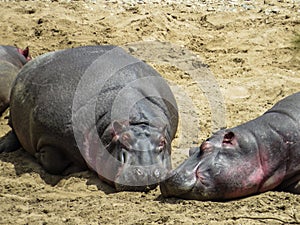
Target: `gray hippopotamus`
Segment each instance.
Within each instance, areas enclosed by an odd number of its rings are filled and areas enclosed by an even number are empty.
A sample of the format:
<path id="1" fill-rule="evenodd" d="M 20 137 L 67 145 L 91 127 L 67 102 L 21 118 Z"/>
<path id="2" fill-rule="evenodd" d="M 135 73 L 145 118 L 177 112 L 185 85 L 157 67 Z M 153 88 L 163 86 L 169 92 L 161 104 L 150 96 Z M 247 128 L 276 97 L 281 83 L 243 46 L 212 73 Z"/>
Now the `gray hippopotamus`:
<path id="1" fill-rule="evenodd" d="M 10 120 L 12 131 L 5 136 L 0 144 L 0 151 L 13 151 L 21 145 L 25 150 L 34 155 L 46 171 L 53 174 L 68 174 L 89 168 L 97 172 L 99 177 L 120 191 L 124 190 L 133 191 L 145 191 L 155 188 L 171 167 L 171 143 L 176 133 L 178 122 L 178 113 L 175 99 L 166 81 L 150 66 L 125 52 L 121 47 L 108 46 L 87 46 L 47 53 L 27 63 L 19 73 L 13 85 L 11 95 Z"/>
<path id="2" fill-rule="evenodd" d="M 260 117 L 233 128 L 221 130 L 202 143 L 200 148 L 190 148 L 190 157 L 169 174 L 169 178 L 159 184 L 163 197 L 175 196 L 186 199 L 207 200 L 225 200 L 237 198 L 276 189 L 287 191 L 294 193 L 300 193 L 300 96 L 299 92 L 281 100 Z"/>
<path id="3" fill-rule="evenodd" d="M 0 46 L 0 115 L 8 108 L 9 104 L 9 97 L 12 84 L 17 74 L 24 64 L 31 59 L 29 53 L 28 46 L 27 48 L 23 50 L 19 48 L 11 46 Z"/>

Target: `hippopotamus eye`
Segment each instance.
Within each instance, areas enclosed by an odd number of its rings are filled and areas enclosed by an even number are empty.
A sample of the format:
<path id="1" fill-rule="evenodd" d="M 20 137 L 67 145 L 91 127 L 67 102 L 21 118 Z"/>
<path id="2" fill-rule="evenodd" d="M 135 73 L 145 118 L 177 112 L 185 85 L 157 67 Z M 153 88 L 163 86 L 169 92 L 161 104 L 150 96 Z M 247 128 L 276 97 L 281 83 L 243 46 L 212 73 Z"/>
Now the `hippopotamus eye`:
<path id="1" fill-rule="evenodd" d="M 210 141 L 206 141 L 202 143 L 200 147 L 200 154 L 204 152 L 208 152 L 213 150 L 213 146 L 211 142 Z"/>
<path id="2" fill-rule="evenodd" d="M 224 135 L 222 143 L 223 145 L 230 146 L 237 145 L 237 141 L 235 135 L 232 131 L 230 131 Z"/>

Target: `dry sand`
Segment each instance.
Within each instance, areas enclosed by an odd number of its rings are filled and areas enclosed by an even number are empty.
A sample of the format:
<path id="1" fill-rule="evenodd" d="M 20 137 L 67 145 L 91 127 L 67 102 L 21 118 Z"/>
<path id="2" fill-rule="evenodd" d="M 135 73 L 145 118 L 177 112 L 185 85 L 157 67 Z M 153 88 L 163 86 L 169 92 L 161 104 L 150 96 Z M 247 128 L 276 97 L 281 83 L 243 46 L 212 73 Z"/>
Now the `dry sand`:
<path id="1" fill-rule="evenodd" d="M 186 157 L 186 148 L 200 144 L 214 129 L 227 126 L 231 127 L 259 116 L 276 102 L 286 96 L 298 91 L 300 87 L 300 50 L 295 48 L 292 42 L 296 34 L 300 32 L 300 2 L 283 0 L 251 1 L 181 1 L 177 5 L 172 1 L 163 1 L 161 5 L 156 3 L 161 1 L 141 1 L 137 4 L 119 1 L 102 1 L 18 1 L 0 2 L 0 40 L 2 45 L 17 45 L 21 47 L 29 46 L 33 57 L 49 51 L 78 46 L 96 44 L 111 44 L 123 46 L 155 67 L 169 82 L 177 98 L 181 117 L 178 134 L 174 142 L 173 161 L 175 166 Z M 0 224 L 293 224 L 300 223 L 300 196 L 288 193 L 270 191 L 266 193 L 228 202 L 204 202 L 162 198 L 158 188 L 148 193 L 136 193 L 128 192 L 114 193 L 112 189 L 98 180 L 93 172 L 88 171 L 63 177 L 49 175 L 36 163 L 34 159 L 21 149 L 15 152 L 0 154 Z M 4 135 L 10 129 L 7 125 L 7 120 L 3 117 L 0 121 L 0 136 Z M 210 68 L 205 68 L 202 63 L 207 64 Z"/>

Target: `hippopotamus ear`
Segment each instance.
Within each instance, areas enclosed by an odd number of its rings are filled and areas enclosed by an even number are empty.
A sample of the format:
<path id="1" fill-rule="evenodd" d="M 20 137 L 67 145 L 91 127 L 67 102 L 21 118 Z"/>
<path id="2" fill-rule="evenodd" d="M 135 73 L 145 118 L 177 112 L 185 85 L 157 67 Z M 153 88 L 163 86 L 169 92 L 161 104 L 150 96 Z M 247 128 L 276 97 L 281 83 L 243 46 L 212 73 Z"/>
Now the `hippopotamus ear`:
<path id="1" fill-rule="evenodd" d="M 202 143 L 200 147 L 200 151 L 206 151 L 204 152 L 211 151 L 213 150 L 213 144 L 208 140 L 206 140 L 206 141 Z"/>
<path id="2" fill-rule="evenodd" d="M 129 149 L 132 147 L 130 143 L 132 142 L 132 138 L 130 133 L 128 132 L 126 132 L 128 123 L 124 122 L 114 121 L 112 124 L 112 128 L 113 140 L 118 141 L 128 149 Z"/>
<path id="3" fill-rule="evenodd" d="M 29 53 L 29 47 L 26 47 L 24 50 L 19 48 L 18 47 L 18 52 L 25 57 L 27 61 L 30 61 L 32 59 Z"/>
<path id="4" fill-rule="evenodd" d="M 158 147 L 159 151 L 160 151 L 164 150 L 167 144 L 167 141 L 164 134 L 159 138 L 159 143 Z"/>
<path id="5" fill-rule="evenodd" d="M 121 134 L 126 130 L 126 126 L 125 124 L 118 121 L 113 121 L 111 127 L 111 134 L 113 138 L 114 141 L 117 141 L 120 137 Z"/>
<path id="6" fill-rule="evenodd" d="M 223 138 L 222 144 L 229 145 L 236 145 L 237 143 L 235 134 L 231 131 L 229 131 L 226 133 L 225 134 Z"/>
<path id="7" fill-rule="evenodd" d="M 121 136 L 119 140 L 119 141 L 127 150 L 132 149 L 132 144 L 131 144 L 133 139 L 130 133 L 128 132 L 124 132 Z"/>

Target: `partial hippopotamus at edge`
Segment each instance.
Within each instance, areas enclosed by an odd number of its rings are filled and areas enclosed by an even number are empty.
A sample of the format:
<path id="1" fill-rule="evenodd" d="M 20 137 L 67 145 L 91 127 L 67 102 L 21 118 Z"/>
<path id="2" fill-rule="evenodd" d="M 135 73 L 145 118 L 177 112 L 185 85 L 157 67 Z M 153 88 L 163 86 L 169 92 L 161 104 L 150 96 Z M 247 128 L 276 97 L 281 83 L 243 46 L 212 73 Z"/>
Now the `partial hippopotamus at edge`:
<path id="1" fill-rule="evenodd" d="M 31 58 L 29 54 L 29 50 L 27 46 L 27 48 L 23 50 L 19 48 L 11 46 L 0 46 L 0 115 L 8 108 L 9 104 L 9 97 L 11 89 L 12 84 L 19 71 Z"/>
<path id="2" fill-rule="evenodd" d="M 118 190 L 145 191 L 155 188 L 171 168 L 171 143 L 176 133 L 178 122 L 178 113 L 175 99 L 166 81 L 150 66 L 125 52 L 122 48 L 114 46 L 86 46 L 48 53 L 40 56 L 26 64 L 18 75 L 14 83 L 11 94 L 10 121 L 13 130 L 4 137 L 0 145 L 0 151 L 12 151 L 21 146 L 27 151 L 36 157 L 45 170 L 53 174 L 67 174 L 89 168 L 97 172 L 98 176 Z"/>
<path id="3" fill-rule="evenodd" d="M 19 48 L 11 46 L 2 45 L 1 47 L 0 45 L 0 115 L 8 108 L 9 104 L 9 97 L 12 84 L 19 71 L 31 58 L 29 54 L 29 50 L 27 46 L 27 48 L 23 50 Z"/>
<path id="4" fill-rule="evenodd" d="M 168 178 L 159 185 L 163 196 L 167 197 L 174 196 L 187 199 L 208 200 L 224 200 L 238 198 L 272 190 L 282 190 L 299 194 L 300 188 L 300 91 L 281 100 L 265 113 L 259 117 L 236 127 L 219 131 L 203 142 L 200 147 L 190 149 L 190 157 L 169 174 Z"/>

